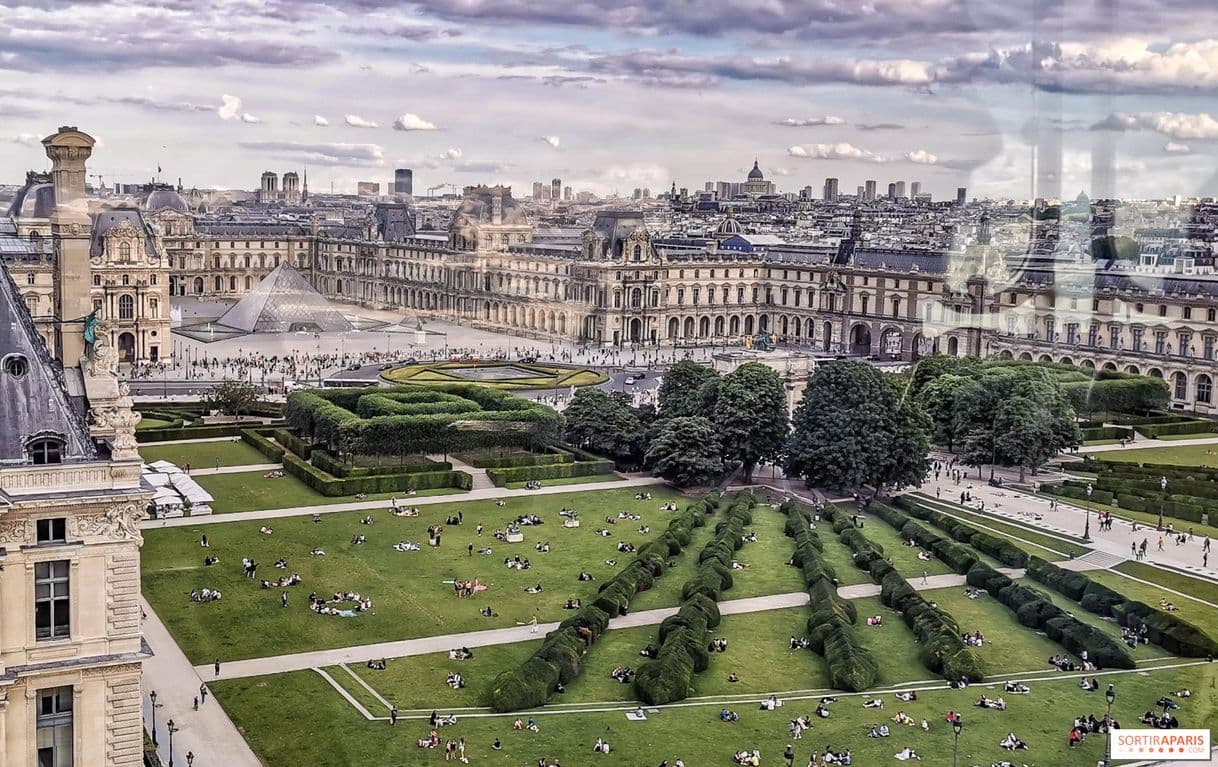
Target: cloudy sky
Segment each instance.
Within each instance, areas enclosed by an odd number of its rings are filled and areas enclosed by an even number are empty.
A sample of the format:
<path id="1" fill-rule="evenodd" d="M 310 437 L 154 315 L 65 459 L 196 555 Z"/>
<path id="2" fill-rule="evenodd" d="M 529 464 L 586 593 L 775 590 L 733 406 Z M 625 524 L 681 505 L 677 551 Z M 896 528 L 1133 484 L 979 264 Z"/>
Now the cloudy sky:
<path id="1" fill-rule="evenodd" d="M 755 158 L 780 189 L 793 191 L 835 175 L 847 192 L 867 179 L 921 181 L 925 190 L 947 197 L 961 184 L 977 195 L 1024 198 L 1032 191 L 1033 147 L 1039 134 L 1062 133 L 1062 189 L 1068 197 L 1110 183 L 1120 196 L 1214 195 L 1218 115 L 1218 6 L 1211 0 L 430 0 L 413 4 L 396 0 L 160 0 L 0 0 L 0 182 L 17 182 L 26 169 L 47 166 L 37 141 L 61 124 L 75 124 L 102 140 L 90 166 L 109 180 L 146 181 L 161 164 L 165 178 L 200 187 L 256 187 L 260 171 L 308 168 L 310 188 L 353 191 L 356 180 L 388 181 L 394 167 L 414 167 L 416 193 L 433 185 L 504 181 L 527 194 L 533 181 L 561 177 L 577 189 L 628 194 L 635 186 L 700 188 L 706 180 L 740 180 Z M 1093 179 L 1092 156 L 1114 156 L 1114 179 Z"/>

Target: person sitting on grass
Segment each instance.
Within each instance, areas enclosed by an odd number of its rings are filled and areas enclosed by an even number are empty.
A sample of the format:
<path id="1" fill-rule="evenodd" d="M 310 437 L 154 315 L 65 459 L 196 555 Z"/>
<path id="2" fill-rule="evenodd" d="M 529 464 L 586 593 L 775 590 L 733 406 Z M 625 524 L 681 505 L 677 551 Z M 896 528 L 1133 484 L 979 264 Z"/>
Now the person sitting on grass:
<path id="1" fill-rule="evenodd" d="M 1030 692 L 1029 686 L 1021 682 L 1013 681 L 1006 681 L 1004 684 L 1004 692 L 1015 694 L 1026 694 Z"/>
<path id="2" fill-rule="evenodd" d="M 533 586 L 525 587 L 524 592 L 531 594 L 536 594 L 542 592 L 543 588 L 539 581 Z"/>
<path id="3" fill-rule="evenodd" d="M 899 751 L 895 756 L 895 758 L 902 761 L 911 760 L 921 760 L 921 757 L 917 754 L 915 750 L 909 747 L 907 747 Z"/>
<path id="4" fill-rule="evenodd" d="M 772 711 L 781 704 L 774 695 L 772 695 L 760 702 L 760 710 Z"/>
<path id="5" fill-rule="evenodd" d="M 924 551 L 918 551 L 917 556 L 918 560 L 923 561 L 930 561 L 932 558 L 928 552 Z"/>
<path id="6" fill-rule="evenodd" d="M 900 725 L 915 726 L 916 722 L 902 710 L 897 713 L 892 719 L 893 722 Z"/>
<path id="7" fill-rule="evenodd" d="M 375 522 L 374 518 L 369 514 L 360 520 L 361 525 L 373 525 Z"/>
<path id="8" fill-rule="evenodd" d="M 1173 603 L 1164 598 L 1160 600 L 1159 605 L 1161 608 L 1167 612 L 1173 612 L 1178 610 Z"/>
<path id="9" fill-rule="evenodd" d="M 904 702 L 917 701 L 917 695 L 916 691 L 911 690 L 909 691 L 901 691 L 894 693 L 894 697 Z"/>
<path id="10" fill-rule="evenodd" d="M 739 677 L 734 671 L 729 673 L 727 680 L 730 683 L 735 683 L 739 682 Z"/>
<path id="11" fill-rule="evenodd" d="M 203 562 L 204 566 L 211 566 L 217 564 L 220 560 L 218 556 L 206 556 Z"/>
<path id="12" fill-rule="evenodd" d="M 1008 732 L 1007 736 L 1000 741 L 1000 746 L 1004 749 L 1012 751 L 1015 750 L 1028 750 L 1028 745 L 1012 732 Z"/>
<path id="13" fill-rule="evenodd" d="M 831 713 L 828 708 L 819 703 L 813 713 L 819 718 L 826 719 L 830 717 Z"/>
<path id="14" fill-rule="evenodd" d="M 611 677 L 620 683 L 627 684 L 631 682 L 635 672 L 627 666 L 620 666 L 613 669 L 611 673 Z"/>
<path id="15" fill-rule="evenodd" d="M 811 718 L 807 715 L 801 715 L 795 719 L 791 720 L 789 726 L 790 733 L 793 739 L 798 740 L 802 739 L 802 732 L 811 728 Z"/>
<path id="16" fill-rule="evenodd" d="M 464 688 L 466 684 L 461 674 L 455 672 L 451 672 L 447 675 L 446 682 L 447 686 L 454 690 Z"/>
<path id="17" fill-rule="evenodd" d="M 351 541 L 351 545 L 359 545 L 366 544 L 366 535 L 353 535 Z"/>
<path id="18" fill-rule="evenodd" d="M 485 607 L 480 609 L 480 613 L 482 616 L 492 618 L 499 617 L 499 614 L 493 610 L 489 605 Z"/>
<path id="19" fill-rule="evenodd" d="M 1173 692 L 1172 695 L 1179 698 L 1192 698 L 1192 693 L 1191 689 L 1185 688 Z"/>
<path id="20" fill-rule="evenodd" d="M 581 571 L 577 576 L 577 580 L 583 582 L 590 582 L 595 580 L 595 577 L 590 573 L 585 571 Z"/>
<path id="21" fill-rule="evenodd" d="M 883 708 L 884 704 L 883 700 L 879 698 L 873 698 L 865 701 L 864 704 L 864 708 Z"/>
<path id="22" fill-rule="evenodd" d="M 315 557 L 320 556 L 325 556 L 325 551 L 318 547 L 315 547 L 310 550 L 310 555 Z"/>
<path id="23" fill-rule="evenodd" d="M 610 753 L 611 749 L 609 743 L 598 737 L 594 745 L 594 753 L 606 754 Z"/>
<path id="24" fill-rule="evenodd" d="M 272 528 L 265 526 L 260 526 L 259 533 L 263 535 L 268 535 L 268 536 L 273 534 Z"/>
<path id="25" fill-rule="evenodd" d="M 617 563 L 617 559 L 605 559 L 604 564 L 608 567 L 616 567 Z"/>
<path id="26" fill-rule="evenodd" d="M 723 708 L 720 712 L 720 722 L 735 722 L 739 720 L 739 716 L 733 711 L 727 708 Z"/>
<path id="27" fill-rule="evenodd" d="M 581 603 L 579 599 L 575 598 L 569 598 L 564 605 L 564 609 L 572 610 L 576 610 L 581 608 Z"/>
<path id="28" fill-rule="evenodd" d="M 878 614 L 876 615 L 867 617 L 866 622 L 868 626 L 882 626 L 882 616 Z"/>
<path id="29" fill-rule="evenodd" d="M 382 659 L 378 660 L 374 659 L 367 660 L 367 668 L 371 670 L 385 670 L 387 666 L 387 659 Z"/>

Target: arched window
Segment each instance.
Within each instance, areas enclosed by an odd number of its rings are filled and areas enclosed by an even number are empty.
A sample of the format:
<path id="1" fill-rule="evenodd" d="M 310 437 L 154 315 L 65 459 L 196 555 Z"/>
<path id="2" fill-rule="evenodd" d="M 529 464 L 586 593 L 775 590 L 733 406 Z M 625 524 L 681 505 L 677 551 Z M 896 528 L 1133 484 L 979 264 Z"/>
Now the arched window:
<path id="1" fill-rule="evenodd" d="M 1195 385 L 1196 399 L 1198 403 L 1210 404 L 1212 400 L 1212 380 L 1210 375 L 1202 374 L 1197 377 Z"/>
<path id="2" fill-rule="evenodd" d="M 1175 372 L 1172 377 L 1174 390 L 1174 398 L 1182 400 L 1187 398 L 1187 392 L 1188 380 L 1186 375 L 1182 372 Z"/>
<path id="3" fill-rule="evenodd" d="M 633 260 L 637 262 L 642 260 L 642 250 L 641 245 L 635 244 L 633 251 Z"/>
<path id="4" fill-rule="evenodd" d="M 132 296 L 128 295 L 123 295 L 119 297 L 119 320 L 129 320 L 134 318 L 134 300 Z"/>
<path id="5" fill-rule="evenodd" d="M 31 441 L 25 449 L 32 463 L 37 465 L 61 463 L 64 444 L 62 439 L 54 437 L 42 437 Z"/>
<path id="6" fill-rule="evenodd" d="M 229 287 L 230 291 L 235 291 L 237 288 L 237 281 L 235 276 L 230 276 L 229 281 Z"/>
<path id="7" fill-rule="evenodd" d="M 251 267 L 251 257 L 247 253 L 244 257 L 244 267 L 248 269 Z"/>
<path id="8" fill-rule="evenodd" d="M 125 286 L 130 284 L 130 275 L 124 273 L 121 277 L 121 284 Z"/>
<path id="9" fill-rule="evenodd" d="M 250 276 L 245 276 L 245 288 L 247 291 L 251 289 L 252 285 L 252 280 Z"/>
<path id="10" fill-rule="evenodd" d="M 129 242 L 121 242 L 118 247 L 119 261 L 130 261 L 132 254 L 131 246 Z"/>
<path id="11" fill-rule="evenodd" d="M 218 276 L 214 277 L 214 290 L 217 292 L 221 292 L 223 289 L 223 285 L 222 278 Z"/>

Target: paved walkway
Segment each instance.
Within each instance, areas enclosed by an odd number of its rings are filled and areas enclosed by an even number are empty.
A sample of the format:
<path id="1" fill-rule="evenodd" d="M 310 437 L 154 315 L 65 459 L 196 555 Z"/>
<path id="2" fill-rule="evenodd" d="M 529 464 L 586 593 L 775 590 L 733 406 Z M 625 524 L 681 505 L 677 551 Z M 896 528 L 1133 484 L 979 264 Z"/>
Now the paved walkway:
<path id="1" fill-rule="evenodd" d="M 536 632 L 531 631 L 528 625 L 353 646 L 324 650 L 227 662 L 222 665 L 219 677 L 215 677 L 213 665 L 201 665 L 194 670 L 205 678 L 236 679 L 350 663 L 363 664 L 374 658 L 398 658 L 446 651 L 458 647 L 482 647 L 517 643 L 541 638 L 558 627 L 558 622 L 538 624 Z M 721 615 L 735 615 L 804 606 L 810 603 L 809 593 L 802 591 L 719 602 Z M 675 606 L 631 613 L 610 620 L 610 630 L 656 625 L 678 611 Z M 919 591 L 962 586 L 966 583 L 964 576 L 948 574 L 928 577 L 924 584 L 919 577 L 911 580 L 911 585 Z M 881 587 L 874 584 L 860 584 L 838 588 L 839 595 L 847 599 L 877 596 Z M 1011 578 L 1022 577 L 1024 571 L 1016 569 L 1000 569 Z"/>
<path id="2" fill-rule="evenodd" d="M 257 472 L 264 473 L 268 471 L 277 470 L 281 470 L 283 467 L 282 463 L 263 463 L 259 464 L 253 464 L 222 466 L 218 468 L 192 468 L 189 475 L 190 477 Z"/>
<path id="3" fill-rule="evenodd" d="M 1120 444 L 1094 445 L 1085 445 L 1078 448 L 1075 452 L 1079 454 L 1084 454 L 1125 450 L 1156 448 L 1163 448 L 1218 444 L 1218 437 L 1200 437 L 1196 439 L 1166 440 L 1151 439 L 1139 437 L 1135 441 L 1128 443 L 1124 448 Z"/>
<path id="4" fill-rule="evenodd" d="M 519 497 L 608 490 L 665 484 L 663 479 L 651 477 L 632 477 L 614 481 L 545 486 L 535 490 L 494 488 L 447 495 L 401 498 L 402 502 L 417 506 Z M 389 509 L 389 501 L 377 500 L 304 506 L 287 508 L 230 513 L 196 517 L 182 517 L 160 520 L 145 520 L 141 526 L 146 529 L 158 529 L 164 527 L 189 527 L 213 524 L 365 510 Z"/>
<path id="5" fill-rule="evenodd" d="M 192 751 L 199 765 L 233 767 L 263 767 L 261 763 L 217 701 L 210 696 L 197 712 L 193 710 L 193 701 L 203 680 L 195 671 L 147 602 L 143 602 L 145 639 L 154 651 L 154 655 L 143 663 L 143 710 L 146 729 L 152 730 L 152 704 L 148 693 L 155 690 L 157 694 L 156 722 L 159 754 L 163 764 L 169 764 L 167 721 L 173 719 L 176 729 L 173 741 L 175 764 L 186 764 L 185 755 Z"/>
<path id="6" fill-rule="evenodd" d="M 215 442 L 229 442 L 240 441 L 232 436 L 221 436 L 217 437 L 198 437 L 186 439 L 174 440 L 168 440 L 140 443 L 140 447 L 153 447 L 161 445 L 188 444 Z M 263 424 L 258 423 L 250 423 L 249 428 L 257 428 Z"/>
<path id="7" fill-rule="evenodd" d="M 439 454 L 426 456 L 431 460 L 440 461 L 447 460 L 455 471 L 463 471 L 469 474 L 472 480 L 472 490 L 493 490 L 497 487 L 488 475 L 486 469 L 475 467 L 451 455 L 446 457 Z"/>

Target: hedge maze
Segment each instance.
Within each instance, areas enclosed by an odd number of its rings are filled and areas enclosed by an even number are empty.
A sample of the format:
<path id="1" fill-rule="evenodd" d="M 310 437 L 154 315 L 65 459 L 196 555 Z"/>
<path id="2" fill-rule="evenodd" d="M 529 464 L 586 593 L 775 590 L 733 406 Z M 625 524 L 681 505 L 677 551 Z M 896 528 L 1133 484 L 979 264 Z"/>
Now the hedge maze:
<path id="1" fill-rule="evenodd" d="M 1083 464 L 1084 470 L 1097 473 L 1095 481 L 1068 480 L 1061 484 L 1043 487 L 1045 493 L 1112 506 L 1131 511 L 1155 514 L 1162 510 L 1163 516 L 1195 523 L 1205 523 L 1207 516 L 1212 525 L 1218 518 L 1218 469 L 1152 463 L 1136 464 L 1104 460 L 1088 459 Z M 1088 499 L 1086 486 L 1092 484 L 1092 494 Z M 1165 489 L 1162 483 L 1164 477 L 1168 481 Z"/>

